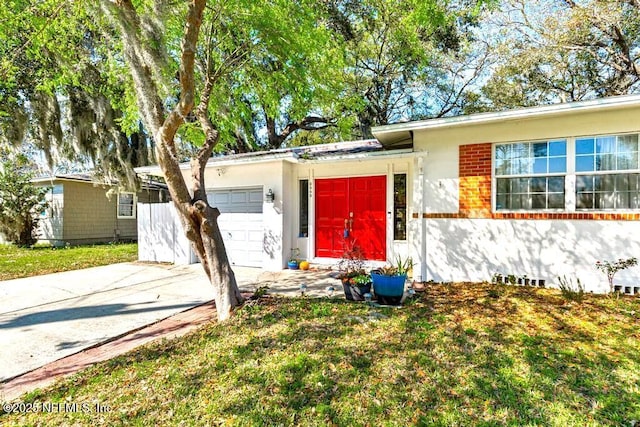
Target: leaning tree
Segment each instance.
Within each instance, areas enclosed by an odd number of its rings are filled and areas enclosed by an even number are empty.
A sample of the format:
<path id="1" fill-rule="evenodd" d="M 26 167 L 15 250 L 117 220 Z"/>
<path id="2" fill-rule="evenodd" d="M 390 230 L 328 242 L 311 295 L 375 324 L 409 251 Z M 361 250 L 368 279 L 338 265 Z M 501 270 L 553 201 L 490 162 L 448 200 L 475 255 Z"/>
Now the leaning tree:
<path id="1" fill-rule="evenodd" d="M 220 141 L 221 124 L 224 123 L 225 105 L 219 101 L 238 95 L 238 89 L 246 86 L 246 82 L 268 81 L 272 84 L 263 86 L 262 98 L 265 106 L 277 103 L 277 82 L 270 81 L 269 67 L 285 68 L 278 75 L 280 79 L 289 78 L 302 86 L 311 82 L 304 62 L 313 63 L 313 56 L 319 54 L 318 50 L 329 38 L 322 34 L 322 27 L 315 24 L 312 2 L 300 1 L 295 2 L 279 1 L 266 3 L 247 1 L 208 2 L 204 0 L 196 0 L 180 3 L 159 1 L 135 3 L 129 0 L 101 0 L 100 11 L 109 19 L 122 46 L 122 54 L 131 75 L 139 113 L 146 128 L 154 139 L 157 158 L 186 234 L 201 262 L 215 290 L 215 300 L 219 319 L 224 320 L 242 300 L 224 245 L 217 221 L 219 210 L 208 203 L 205 190 L 204 172 L 208 160 Z M 187 181 L 181 170 L 178 146 L 195 126 L 200 132 L 199 147 L 190 160 L 190 175 Z"/>
<path id="2" fill-rule="evenodd" d="M 56 150 L 61 157 L 87 151 L 100 167 L 109 170 L 119 163 L 132 168 L 132 158 L 125 155 L 121 146 L 152 149 L 166 181 L 184 229 L 212 284 L 219 320 L 228 318 L 232 309 L 242 301 L 217 223 L 219 211 L 208 203 L 205 191 L 204 169 L 213 151 L 223 149 L 223 142 L 236 132 L 240 115 L 233 107 L 249 95 L 274 117 L 285 103 L 303 121 L 315 93 L 327 93 L 322 84 L 324 72 L 339 64 L 340 55 L 332 59 L 334 41 L 322 20 L 315 3 L 310 0 L 261 2 L 246 0 L 209 1 L 123 0 L 84 2 L 17 0 L 1 11 L 0 42 L 0 132 L 1 142 L 16 144 L 28 137 L 49 153 Z M 190 173 L 183 175 L 180 164 L 190 160 Z M 137 132 L 149 136 L 148 140 L 130 137 Z M 122 132 L 128 136 L 125 141 L 120 138 Z"/>

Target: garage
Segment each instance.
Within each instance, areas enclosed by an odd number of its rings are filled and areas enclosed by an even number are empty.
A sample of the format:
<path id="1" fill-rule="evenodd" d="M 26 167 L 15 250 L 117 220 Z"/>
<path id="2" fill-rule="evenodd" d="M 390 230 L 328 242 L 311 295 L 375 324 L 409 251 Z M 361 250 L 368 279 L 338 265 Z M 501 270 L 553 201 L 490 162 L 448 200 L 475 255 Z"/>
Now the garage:
<path id="1" fill-rule="evenodd" d="M 218 222 L 231 265 L 261 267 L 262 263 L 264 230 L 263 225 L 263 194 L 262 187 L 252 187 L 221 190 L 211 190 L 207 192 L 209 204 L 213 207 L 217 207 L 221 213 Z"/>

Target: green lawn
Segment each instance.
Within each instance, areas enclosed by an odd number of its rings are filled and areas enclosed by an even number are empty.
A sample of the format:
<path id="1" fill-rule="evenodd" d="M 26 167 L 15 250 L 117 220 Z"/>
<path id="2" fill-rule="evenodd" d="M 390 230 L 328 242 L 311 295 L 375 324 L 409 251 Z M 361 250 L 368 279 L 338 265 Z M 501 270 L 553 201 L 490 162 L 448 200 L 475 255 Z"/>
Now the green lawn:
<path id="1" fill-rule="evenodd" d="M 91 368 L 43 392 L 30 393 L 21 402 L 58 402 L 88 406 L 89 412 L 3 415 L 0 422 L 9 425 L 229 425 L 250 426 L 273 425 L 355 426 L 460 425 L 629 426 L 640 417 L 640 298 L 586 295 L 583 304 L 565 302 L 558 291 L 500 286 L 496 290 L 489 284 L 432 285 L 416 302 L 400 309 L 370 309 L 363 304 L 341 300 L 265 298 L 240 310 L 225 324 L 211 324 L 181 339 L 159 342 Z M 95 404 L 110 410 L 96 414 Z"/>
<path id="2" fill-rule="evenodd" d="M 0 280 L 4 280 L 85 268 L 122 262 L 133 261 L 137 260 L 137 243 L 111 244 L 56 248 L 40 246 L 32 248 L 20 248 L 10 245 L 0 245 Z"/>

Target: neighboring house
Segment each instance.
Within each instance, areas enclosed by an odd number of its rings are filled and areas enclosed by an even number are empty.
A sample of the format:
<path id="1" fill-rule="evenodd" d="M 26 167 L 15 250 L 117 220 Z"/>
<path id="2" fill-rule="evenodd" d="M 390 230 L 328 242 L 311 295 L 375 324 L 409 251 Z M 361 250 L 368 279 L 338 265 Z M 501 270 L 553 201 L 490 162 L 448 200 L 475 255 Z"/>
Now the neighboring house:
<path id="1" fill-rule="evenodd" d="M 346 246 L 355 242 L 371 261 L 393 261 L 397 255 L 413 257 L 416 280 L 459 281 L 490 280 L 493 274 L 522 276 L 554 286 L 559 276 L 575 281 L 578 277 L 589 291 L 606 291 L 606 277 L 595 269 L 595 261 L 640 256 L 640 166 L 639 162 L 640 96 L 636 95 L 383 126 L 372 129 L 377 141 L 359 141 L 211 158 L 205 173 L 210 204 L 221 208 L 220 224 L 233 264 L 254 265 L 274 270 L 283 268 L 292 247 L 300 249 L 304 257 L 316 263 L 336 263 Z M 615 281 L 639 292 L 640 267 L 620 272 Z M 139 173 L 158 174 L 158 168 L 139 168 Z"/>
<path id="2" fill-rule="evenodd" d="M 102 184 L 94 182 L 89 174 L 67 174 L 35 179 L 31 181 L 37 185 L 50 187 L 47 199 L 49 206 L 42 212 L 38 225 L 39 242 L 46 242 L 53 245 L 101 243 L 115 241 L 137 241 L 137 202 L 154 203 L 166 201 L 168 193 L 164 184 L 150 183 L 143 185 L 143 189 L 137 192 L 119 191 L 117 185 Z"/>

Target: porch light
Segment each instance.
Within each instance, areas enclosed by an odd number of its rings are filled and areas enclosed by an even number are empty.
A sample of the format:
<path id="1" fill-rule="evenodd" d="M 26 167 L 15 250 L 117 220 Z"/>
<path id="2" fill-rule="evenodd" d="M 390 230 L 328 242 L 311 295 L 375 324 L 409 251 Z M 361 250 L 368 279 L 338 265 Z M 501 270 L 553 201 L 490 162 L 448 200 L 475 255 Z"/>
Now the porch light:
<path id="1" fill-rule="evenodd" d="M 275 195 L 271 188 L 270 188 L 266 194 L 265 195 L 265 201 L 269 203 L 273 203 L 275 198 Z"/>

